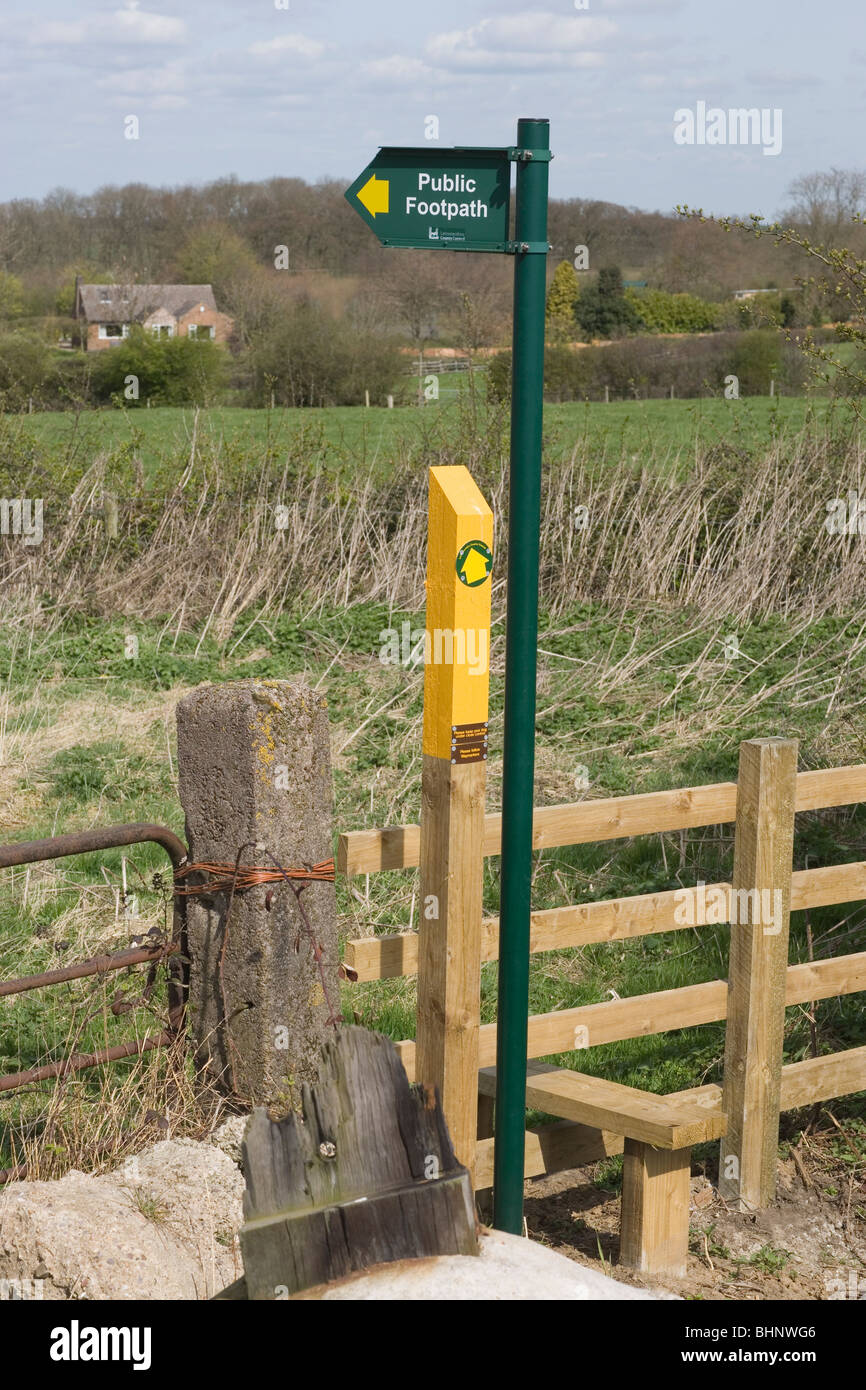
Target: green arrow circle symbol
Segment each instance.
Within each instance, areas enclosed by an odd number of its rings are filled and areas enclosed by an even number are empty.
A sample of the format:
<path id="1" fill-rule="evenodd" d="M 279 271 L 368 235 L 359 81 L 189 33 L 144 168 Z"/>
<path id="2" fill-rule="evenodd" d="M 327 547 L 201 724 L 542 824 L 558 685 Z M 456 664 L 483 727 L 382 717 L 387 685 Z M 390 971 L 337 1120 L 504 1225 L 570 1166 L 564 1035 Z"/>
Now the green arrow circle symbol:
<path id="1" fill-rule="evenodd" d="M 491 572 L 493 557 L 490 549 L 482 540 L 472 540 L 463 545 L 458 553 L 456 561 L 456 572 L 461 582 L 468 587 L 476 587 L 485 582 Z"/>

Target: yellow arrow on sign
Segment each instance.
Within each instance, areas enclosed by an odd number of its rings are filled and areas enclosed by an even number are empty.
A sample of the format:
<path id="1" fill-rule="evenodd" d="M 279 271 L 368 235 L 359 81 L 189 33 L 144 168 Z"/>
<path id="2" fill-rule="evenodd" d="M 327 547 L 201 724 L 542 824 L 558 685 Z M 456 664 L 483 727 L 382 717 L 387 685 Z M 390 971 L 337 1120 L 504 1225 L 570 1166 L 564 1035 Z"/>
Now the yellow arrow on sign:
<path id="1" fill-rule="evenodd" d="M 359 191 L 356 196 L 369 213 L 374 217 L 379 213 L 389 213 L 389 181 L 385 179 L 378 179 L 374 173 Z"/>

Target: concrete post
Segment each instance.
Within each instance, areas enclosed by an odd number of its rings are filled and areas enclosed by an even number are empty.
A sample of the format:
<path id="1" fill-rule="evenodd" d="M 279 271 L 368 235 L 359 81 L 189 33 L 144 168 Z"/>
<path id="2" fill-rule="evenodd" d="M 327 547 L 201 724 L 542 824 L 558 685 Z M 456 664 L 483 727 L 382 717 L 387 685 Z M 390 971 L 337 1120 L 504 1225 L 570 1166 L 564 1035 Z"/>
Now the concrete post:
<path id="1" fill-rule="evenodd" d="M 323 958 L 318 964 L 292 888 L 284 879 L 235 891 L 227 927 L 228 890 L 188 898 L 190 973 L 189 1020 L 200 1074 L 219 1089 L 286 1114 L 300 1094 L 300 1083 L 316 1081 L 321 1047 L 334 1033 L 333 1014 L 339 1012 L 337 927 L 334 884 L 319 881 L 302 886 L 301 903 Z M 241 864 L 274 869 L 274 859 L 286 870 L 312 865 L 332 857 L 332 794 L 326 700 L 304 686 L 282 681 L 253 681 L 201 687 L 183 699 L 177 707 L 179 791 L 185 813 L 190 862 L 234 865 L 242 845 Z M 210 875 L 200 871 L 190 881 L 204 883 Z"/>

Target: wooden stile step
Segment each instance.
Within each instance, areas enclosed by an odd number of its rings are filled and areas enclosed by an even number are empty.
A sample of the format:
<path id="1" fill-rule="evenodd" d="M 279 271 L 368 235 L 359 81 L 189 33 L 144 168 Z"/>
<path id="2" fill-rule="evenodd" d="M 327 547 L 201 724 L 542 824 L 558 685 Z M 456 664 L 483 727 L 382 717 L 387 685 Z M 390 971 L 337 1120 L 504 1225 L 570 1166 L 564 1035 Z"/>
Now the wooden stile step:
<path id="1" fill-rule="evenodd" d="M 593 1132 L 602 1151 L 617 1151 L 616 1136 L 623 1135 L 624 1160 L 620 1249 L 620 1263 L 650 1276 L 684 1274 L 688 1256 L 690 1146 L 723 1136 L 727 1119 L 718 1106 L 717 1088 L 707 1088 L 707 1095 L 660 1096 L 539 1061 L 529 1061 L 527 1068 L 526 1104 L 572 1123 L 574 1130 L 556 1135 L 565 1151 L 589 1147 Z M 495 1095 L 496 1068 L 488 1067 L 479 1071 L 479 1092 L 484 1095 Z"/>
<path id="2" fill-rule="evenodd" d="M 539 1061 L 529 1061 L 527 1068 L 526 1105 L 561 1118 L 615 1133 L 663 1149 L 674 1150 L 721 1137 L 725 1130 L 725 1116 L 717 1108 L 657 1095 Z M 479 1089 L 482 1094 L 495 1095 L 495 1067 L 487 1067 L 479 1071 Z"/>

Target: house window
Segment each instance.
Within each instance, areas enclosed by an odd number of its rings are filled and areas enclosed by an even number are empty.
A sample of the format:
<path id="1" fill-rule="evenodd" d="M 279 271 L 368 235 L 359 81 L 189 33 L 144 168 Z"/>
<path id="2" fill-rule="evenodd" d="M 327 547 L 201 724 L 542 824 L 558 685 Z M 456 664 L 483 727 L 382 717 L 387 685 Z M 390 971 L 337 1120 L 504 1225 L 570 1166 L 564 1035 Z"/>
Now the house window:
<path id="1" fill-rule="evenodd" d="M 213 340 L 214 335 L 214 329 L 212 325 L 190 324 L 188 330 L 188 336 L 192 338 Z"/>
<path id="2" fill-rule="evenodd" d="M 102 291 L 100 295 L 100 302 L 103 304 L 107 304 L 111 302 L 111 294 L 106 291 Z"/>
<path id="3" fill-rule="evenodd" d="M 153 325 L 150 330 L 155 337 L 162 338 L 168 338 L 172 337 L 174 331 L 172 325 Z"/>
<path id="4" fill-rule="evenodd" d="M 111 323 L 99 324 L 98 336 L 101 340 L 119 340 L 128 336 L 129 324 Z"/>

